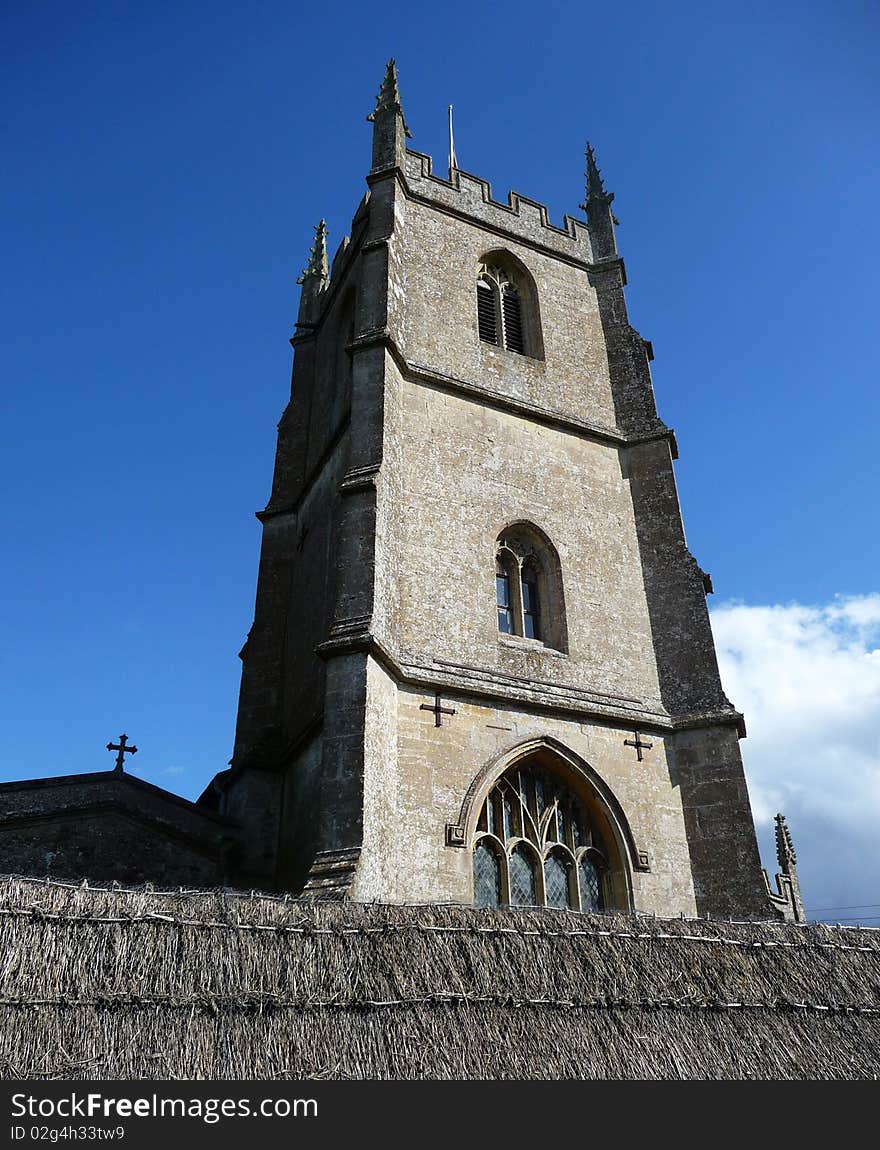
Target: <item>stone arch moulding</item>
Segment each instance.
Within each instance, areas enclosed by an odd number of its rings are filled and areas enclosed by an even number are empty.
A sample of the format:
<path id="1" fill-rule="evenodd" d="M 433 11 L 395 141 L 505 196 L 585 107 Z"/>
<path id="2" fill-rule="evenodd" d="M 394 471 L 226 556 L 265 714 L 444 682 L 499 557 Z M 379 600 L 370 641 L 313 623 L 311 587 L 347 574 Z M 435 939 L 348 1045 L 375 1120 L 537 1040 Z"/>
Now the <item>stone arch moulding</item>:
<path id="1" fill-rule="evenodd" d="M 623 869 L 628 895 L 632 906 L 632 872 L 648 870 L 645 863 L 646 855 L 639 847 L 632 829 L 620 803 L 607 783 L 585 759 L 553 737 L 543 736 L 526 739 L 512 745 L 487 762 L 472 780 L 462 803 L 458 823 L 463 831 L 463 846 L 473 842 L 480 810 L 489 792 L 501 775 L 521 760 L 543 751 L 558 768 L 563 776 L 567 774 L 587 792 L 601 809 L 611 830 L 620 859 L 628 863 Z"/>
<path id="2" fill-rule="evenodd" d="M 492 248 L 479 255 L 476 266 L 498 266 L 511 275 L 522 292 L 526 309 L 525 321 L 527 326 L 527 349 L 525 354 L 528 358 L 544 362 L 545 352 L 542 331 L 540 300 L 535 275 L 520 258 L 506 248 Z"/>

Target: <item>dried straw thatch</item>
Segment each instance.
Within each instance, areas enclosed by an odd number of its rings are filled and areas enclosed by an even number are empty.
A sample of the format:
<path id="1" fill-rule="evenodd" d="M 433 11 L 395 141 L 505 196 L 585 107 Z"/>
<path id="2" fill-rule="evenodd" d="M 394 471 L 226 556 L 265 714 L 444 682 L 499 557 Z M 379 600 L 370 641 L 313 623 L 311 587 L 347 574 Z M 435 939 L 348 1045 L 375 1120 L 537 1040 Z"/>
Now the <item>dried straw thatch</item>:
<path id="1" fill-rule="evenodd" d="M 0 1071 L 6 1078 L 203 1078 L 220 1079 L 835 1078 L 877 1077 L 880 1059 L 880 932 L 814 925 L 748 924 L 438 906 L 419 907 L 307 902 L 222 893 L 79 888 L 10 878 L 0 882 L 0 929 L 2 933 Z"/>

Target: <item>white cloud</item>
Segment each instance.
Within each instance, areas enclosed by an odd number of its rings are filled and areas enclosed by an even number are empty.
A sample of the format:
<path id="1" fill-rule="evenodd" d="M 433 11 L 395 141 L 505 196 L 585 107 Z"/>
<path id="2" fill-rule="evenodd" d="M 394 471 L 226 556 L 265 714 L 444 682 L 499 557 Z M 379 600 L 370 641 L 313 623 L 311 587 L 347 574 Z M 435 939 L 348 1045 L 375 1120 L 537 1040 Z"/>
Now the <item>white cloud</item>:
<path id="1" fill-rule="evenodd" d="M 808 908 L 865 906 L 864 919 L 880 917 L 880 905 L 880 864 L 875 846 L 880 833 L 880 594 L 841 598 L 823 606 L 722 604 L 711 613 L 724 688 L 734 705 L 745 714 L 748 736 L 742 747 L 752 803 L 765 860 L 771 870 L 772 817 L 778 811 L 785 812 L 798 850 L 801 883 Z M 859 912 L 841 910 L 840 915 L 822 913 L 822 918 L 853 917 Z"/>

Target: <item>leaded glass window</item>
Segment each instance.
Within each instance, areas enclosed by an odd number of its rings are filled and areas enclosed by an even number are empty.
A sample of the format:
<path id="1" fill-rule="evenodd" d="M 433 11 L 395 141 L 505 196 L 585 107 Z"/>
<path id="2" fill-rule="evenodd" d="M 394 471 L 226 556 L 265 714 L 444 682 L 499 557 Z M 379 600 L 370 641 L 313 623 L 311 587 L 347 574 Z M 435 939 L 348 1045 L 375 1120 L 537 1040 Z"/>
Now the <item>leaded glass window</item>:
<path id="1" fill-rule="evenodd" d="M 501 902 L 501 871 L 497 852 L 483 840 L 477 845 L 473 858 L 474 880 L 474 901 L 476 906 L 499 906 Z"/>
<path id="2" fill-rule="evenodd" d="M 546 808 L 544 779 L 541 774 L 536 773 L 531 775 L 531 786 L 529 789 L 534 791 L 534 813 L 539 823 L 543 816 Z"/>
<path id="3" fill-rule="evenodd" d="M 545 879 L 546 901 L 548 906 L 563 909 L 570 907 L 569 867 L 558 854 L 551 854 L 545 861 Z"/>
<path id="4" fill-rule="evenodd" d="M 504 840 L 503 807 L 503 797 L 500 791 L 495 791 L 490 799 L 489 806 L 489 828 L 499 839 Z"/>
<path id="5" fill-rule="evenodd" d="M 578 809 L 576 807 L 571 810 L 572 845 L 576 851 L 580 848 L 585 845 L 585 842 L 581 826 Z"/>
<path id="6" fill-rule="evenodd" d="M 506 788 L 502 797 L 503 827 L 503 836 L 506 841 L 517 835 L 520 822 L 518 815 L 518 796 L 512 788 Z"/>
<path id="7" fill-rule="evenodd" d="M 477 834 L 474 855 L 475 904 L 498 905 L 503 901 L 522 906 L 542 905 L 563 909 L 594 911 L 603 910 L 607 852 L 587 807 L 559 775 L 527 759 L 501 776 L 488 794 L 477 819 Z"/>
<path id="8" fill-rule="evenodd" d="M 535 867 L 534 862 L 526 848 L 518 845 L 511 854 L 509 861 L 510 885 L 510 900 L 512 905 L 534 906 L 537 902 Z"/>
<path id="9" fill-rule="evenodd" d="M 579 863 L 578 872 L 581 906 L 584 911 L 594 911 L 601 910 L 603 906 L 600 877 L 596 864 L 590 856 L 584 855 Z"/>
<path id="10" fill-rule="evenodd" d="M 558 803 L 555 817 L 556 825 L 556 835 L 557 841 L 564 844 L 566 843 L 565 826 L 565 814 L 563 806 Z"/>

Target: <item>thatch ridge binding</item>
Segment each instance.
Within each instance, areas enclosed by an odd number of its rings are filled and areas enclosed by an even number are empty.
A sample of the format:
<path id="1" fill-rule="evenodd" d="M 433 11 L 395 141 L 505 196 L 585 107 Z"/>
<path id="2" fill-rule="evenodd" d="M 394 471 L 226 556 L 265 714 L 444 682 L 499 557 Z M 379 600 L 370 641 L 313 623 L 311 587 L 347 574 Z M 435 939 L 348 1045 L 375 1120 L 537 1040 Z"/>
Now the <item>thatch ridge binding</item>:
<path id="1" fill-rule="evenodd" d="M 880 931 L 820 925 L 727 922 L 435 905 L 407 906 L 309 901 L 220 890 L 167 892 L 0 879 L 0 1076 L 87 1078 L 782 1078 L 877 1077 L 880 1065 Z"/>
<path id="2" fill-rule="evenodd" d="M 592 1000 L 516 997 L 505 995 L 474 995 L 437 992 L 430 995 L 382 1000 L 357 998 L 347 999 L 308 1000 L 309 1008 L 325 1010 L 375 1009 L 424 1005 L 465 1004 L 477 1003 L 508 1007 L 541 1007 L 591 1009 L 660 1009 L 731 1010 L 770 1009 L 840 1014 L 879 1015 L 880 1008 L 873 1006 L 823 1004 L 810 1002 L 795 1002 L 782 999 L 768 1001 L 732 1002 L 686 998 L 648 999 L 604 998 Z M 71 1005 L 104 1008 L 133 1004 L 139 1007 L 163 1007 L 190 1010 L 199 1006 L 213 1012 L 220 1006 L 241 1010 L 288 1009 L 301 1009 L 304 1003 L 297 999 L 290 1000 L 277 995 L 222 996 L 217 994 L 209 1002 L 195 1003 L 191 999 L 177 1000 L 170 996 L 148 996 L 125 994 L 72 999 L 65 997 L 27 1000 L 0 999 L 0 1007 L 22 1008 Z"/>
<path id="3" fill-rule="evenodd" d="M 702 935 L 681 933 L 645 932 L 596 928 L 589 929 L 577 928 L 555 931 L 499 926 L 433 924 L 406 922 L 360 927 L 266 924 L 187 918 L 153 912 L 138 915 L 102 916 L 48 912 L 38 907 L 24 908 L 0 908 L 0 916 L 16 916 L 33 919 L 100 925 L 152 923 L 201 929 L 264 932 L 292 935 L 326 935 L 335 936 L 401 933 L 407 932 L 444 934 L 467 933 L 482 935 L 512 934 L 524 937 L 558 938 L 585 937 L 627 938 L 636 941 L 684 941 L 707 944 L 753 948 L 804 948 L 814 946 L 836 950 L 877 951 L 877 946 L 835 943 L 814 939 L 807 943 L 772 939 L 742 940 L 716 934 Z M 422 909 L 435 905 L 458 906 L 462 904 L 395 904 L 413 909 Z M 744 922 L 738 924 L 731 920 L 729 925 L 751 925 Z M 532 908 L 538 912 L 547 908 Z"/>

